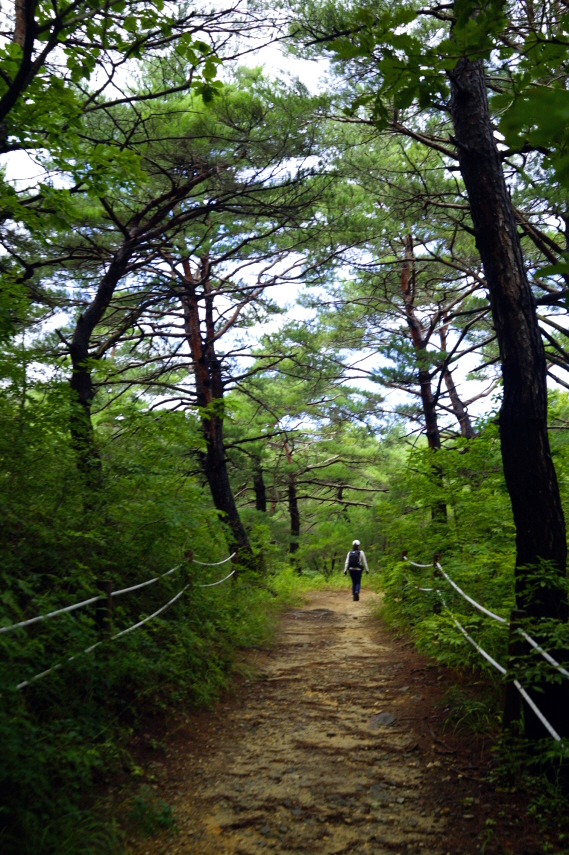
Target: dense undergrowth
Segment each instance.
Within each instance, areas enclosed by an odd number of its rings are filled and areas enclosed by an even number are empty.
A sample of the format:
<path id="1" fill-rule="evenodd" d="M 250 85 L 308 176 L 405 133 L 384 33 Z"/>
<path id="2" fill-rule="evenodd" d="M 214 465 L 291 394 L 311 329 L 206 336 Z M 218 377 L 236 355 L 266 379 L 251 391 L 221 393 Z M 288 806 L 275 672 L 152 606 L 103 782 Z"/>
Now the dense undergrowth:
<path id="1" fill-rule="evenodd" d="M 132 762 L 124 745 L 145 717 L 172 711 L 184 703 L 211 704 L 227 681 L 236 649 L 269 642 L 273 616 L 289 595 L 284 584 L 276 595 L 244 579 L 232 585 L 204 593 L 191 588 L 182 601 L 142 631 L 135 632 L 80 659 L 22 692 L 8 691 L 3 694 L 1 707 L 3 836 L 2 852 L 59 852 L 65 849 L 66 823 L 77 851 L 101 851 L 95 840 L 84 850 L 85 841 L 78 840 L 74 824 L 82 818 L 89 824 L 89 814 L 81 810 L 93 784 L 102 784 L 118 770 L 129 771 Z M 75 651 L 82 648 L 87 637 L 75 633 L 65 649 Z"/>
<path id="2" fill-rule="evenodd" d="M 276 614 L 294 595 L 300 581 L 291 571 L 262 577 L 244 574 L 213 589 L 197 586 L 222 578 L 229 565 L 202 567 L 189 561 L 190 549 L 197 560 L 219 562 L 229 554 L 225 533 L 199 480 L 188 475 L 200 446 L 192 422 L 182 414 L 162 412 L 146 418 L 136 407 L 121 406 L 120 417 L 108 411 L 99 420 L 97 435 L 103 464 L 104 491 L 89 490 L 78 472 L 68 435 L 69 404 L 65 392 L 52 380 L 46 385 L 25 383 L 25 372 L 8 377 L 0 392 L 0 452 L 3 468 L 0 484 L 0 572 L 2 580 L 0 626 L 7 626 L 98 595 L 97 580 L 112 580 L 115 590 L 140 583 L 179 565 L 175 573 L 146 588 L 114 599 L 111 632 L 116 633 L 142 620 L 188 586 L 171 608 L 146 625 L 112 642 L 97 624 L 95 605 L 0 635 L 0 850 L 7 855 L 89 852 L 103 853 L 121 845 L 112 821 L 93 809 L 94 795 L 117 770 L 129 771 L 132 761 L 125 746 L 144 716 L 161 714 L 182 704 L 210 705 L 227 683 L 236 649 L 268 642 Z M 16 686 L 57 663 L 64 666 L 20 690 Z M 270 551 L 260 529 L 251 533 L 256 547 Z M 93 652 L 81 655 L 86 648 L 103 641 Z"/>
<path id="3" fill-rule="evenodd" d="M 456 620 L 479 646 L 510 670 L 525 688 L 532 689 L 539 705 L 539 684 L 562 681 L 561 675 L 529 646 L 512 660 L 508 658 L 508 625 L 491 619 L 466 601 L 433 565 L 437 561 L 456 584 L 475 601 L 509 622 L 510 610 L 516 605 L 513 569 L 515 562 L 515 531 L 501 464 L 498 427 L 491 419 L 480 425 L 477 437 L 470 441 L 455 439 L 437 453 L 435 470 L 432 455 L 424 448 L 415 448 L 393 477 L 391 494 L 383 500 L 381 514 L 388 519 L 389 540 L 382 561 L 382 588 L 385 593 L 378 611 L 387 623 L 410 634 L 419 649 L 450 668 L 455 681 L 448 694 L 445 708 L 449 727 L 467 727 L 494 740 L 496 752 L 494 779 L 499 786 L 526 788 L 530 801 L 530 811 L 546 823 L 567 806 L 567 748 L 549 738 L 530 745 L 523 737 L 523 718 L 503 734 L 504 678 L 461 633 Z M 569 642 L 566 624 L 525 619 L 519 624 L 559 660 L 564 661 Z M 569 507 L 569 449 L 565 431 L 552 432 L 552 449 L 566 515 Z M 567 406 L 566 395 L 552 394 L 550 402 L 551 424 L 565 424 Z M 547 586 L 550 574 L 546 565 L 533 574 L 532 584 Z M 431 509 L 442 501 L 447 505 L 447 522 L 437 522 Z M 406 559 L 430 566 L 417 568 Z"/>
<path id="4" fill-rule="evenodd" d="M 445 664 L 457 668 L 478 668 L 489 673 L 497 673 L 465 639 L 453 622 L 453 615 L 477 642 L 498 660 L 504 662 L 508 644 L 508 628 L 477 610 L 456 591 L 434 566 L 434 559 L 461 589 L 477 602 L 507 621 L 515 602 L 515 587 L 513 569 L 515 562 L 515 534 L 510 505 L 502 470 L 497 425 L 491 420 L 481 425 L 477 437 L 470 441 L 457 439 L 436 454 L 436 471 L 433 467 L 433 455 L 424 448 L 416 448 L 409 455 L 406 462 L 393 476 L 391 493 L 383 502 L 379 512 L 387 522 L 389 534 L 387 546 L 382 559 L 383 613 L 387 619 L 411 630 L 420 648 Z M 567 442 L 564 436 L 553 437 L 553 452 L 566 510 L 569 503 L 569 459 Z M 533 654 L 525 665 L 525 673 L 532 680 L 554 678 L 550 666 L 541 667 L 542 658 Z M 544 630 L 542 622 L 539 632 L 547 635 L 550 651 L 563 650 L 567 640 L 563 626 L 553 625 Z M 447 505 L 447 521 L 433 520 L 432 508 L 442 501 Z M 532 584 L 547 585 L 548 570 L 545 565 Z M 566 405 L 556 397 L 553 404 Z M 414 567 L 411 561 L 429 566 Z M 527 622 L 528 632 L 536 628 Z"/>

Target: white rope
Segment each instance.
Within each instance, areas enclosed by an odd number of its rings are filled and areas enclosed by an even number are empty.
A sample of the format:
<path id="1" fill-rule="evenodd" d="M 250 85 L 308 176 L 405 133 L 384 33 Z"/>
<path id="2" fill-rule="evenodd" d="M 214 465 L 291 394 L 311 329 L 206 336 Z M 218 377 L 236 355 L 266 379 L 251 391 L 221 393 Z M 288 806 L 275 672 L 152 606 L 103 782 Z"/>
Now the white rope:
<path id="1" fill-rule="evenodd" d="M 143 625 L 166 610 L 171 605 L 180 598 L 189 586 L 187 584 L 183 589 L 168 602 L 158 610 L 141 621 L 122 631 L 112 636 L 110 640 L 113 641 L 121 637 Z"/>
<path id="2" fill-rule="evenodd" d="M 0 627 L 0 633 L 4 633 L 14 629 L 29 626 L 41 621 L 54 617 L 63 613 L 70 612 L 94 603 L 105 598 L 105 595 L 98 595 L 79 603 L 33 618 L 5 627 Z M 170 575 L 183 565 L 178 565 L 169 571 L 148 581 L 126 588 L 111 592 L 111 596 L 114 597 L 135 591 L 148 586 Z"/>
<path id="3" fill-rule="evenodd" d="M 507 674 L 507 670 L 473 640 L 463 627 L 446 606 L 446 603 L 445 606 L 449 612 L 455 624 L 472 646 L 491 664 L 503 675 Z"/>
<path id="4" fill-rule="evenodd" d="M 436 566 L 451 586 L 476 608 L 500 623 L 506 624 L 509 622 L 504 618 L 490 611 L 467 595 L 448 575 L 443 569 L 441 565 L 437 562 Z"/>
<path id="5" fill-rule="evenodd" d="M 150 585 L 170 575 L 183 565 L 180 564 L 163 574 L 159 576 L 153 578 L 145 582 L 126 588 L 111 592 L 111 596 L 114 597 L 141 589 Z"/>
<path id="6" fill-rule="evenodd" d="M 197 564 L 201 566 L 218 566 L 223 564 L 227 562 L 233 558 L 233 557 L 238 553 L 234 552 L 227 558 L 222 561 L 213 563 L 209 563 L 201 562 L 193 559 L 193 563 Z"/>
<path id="7" fill-rule="evenodd" d="M 34 682 L 62 668 L 64 664 L 68 663 L 83 655 L 91 652 L 103 642 L 99 641 L 78 654 L 67 658 L 64 663 L 58 663 L 34 676 L 16 685 L 16 689 L 20 690 Z M 162 607 L 144 619 L 124 630 L 112 636 L 109 640 L 113 641 L 142 626 L 162 613 L 180 598 L 190 585 L 187 585 Z M 115 596 L 141 588 L 153 583 L 177 570 L 182 565 L 179 565 L 161 576 L 157 577 L 144 583 L 114 592 Z M 49 614 L 42 617 L 50 617 L 63 611 L 70 611 L 84 605 L 92 603 L 103 598 L 99 596 L 79 604 Z M 235 568 L 230 574 L 217 582 L 200 585 L 198 587 L 211 587 L 222 583 L 235 574 Z M 44 618 L 36 618 L 24 624 L 31 623 Z M 232 558 L 235 553 L 227 559 L 223 563 Z M 8 626 L 4 631 L 13 628 Z"/>
<path id="8" fill-rule="evenodd" d="M 66 612 L 71 612 L 82 607 L 92 604 L 103 598 L 100 594 L 82 602 L 41 615 L 6 627 L 0 627 L 0 633 L 4 633 L 17 628 L 29 626 L 43 620 L 45 620 Z"/>
<path id="9" fill-rule="evenodd" d="M 40 679 L 46 676 L 50 673 L 59 669 L 62 668 L 64 663 L 57 663 L 57 664 L 46 670 L 25 681 L 20 682 L 15 688 L 19 690 Z M 91 652 L 103 642 L 97 642 L 80 653 L 70 657 L 65 662 L 70 662 L 80 657 L 81 656 Z"/>
<path id="10" fill-rule="evenodd" d="M 503 624 L 509 623 L 506 619 L 493 613 L 469 597 L 448 575 L 443 569 L 438 561 L 436 565 L 451 586 L 456 590 L 469 602 L 479 610 L 487 615 Z M 532 647 L 540 653 L 544 659 L 552 665 L 564 676 L 569 677 L 569 671 L 562 666 L 546 651 L 541 648 L 535 640 L 524 631 L 520 629 L 519 631 L 526 641 L 528 641 Z"/>
<path id="11" fill-rule="evenodd" d="M 0 627 L 0 634 L 19 628 L 27 627 L 41 621 L 52 618 L 63 613 L 67 613 L 92 604 L 100 600 L 105 598 L 105 595 L 98 595 L 79 603 L 66 607 L 23 621 L 8 626 Z M 178 565 L 163 574 L 145 582 L 126 588 L 111 592 L 111 597 L 115 597 L 141 589 L 150 585 L 173 573 L 183 565 Z M 218 566 L 223 564 L 232 559 L 236 555 L 236 551 L 231 555 L 222 561 L 214 563 L 207 563 L 196 561 L 192 562 L 204 566 Z M 209 587 L 209 585 L 203 585 L 202 587 Z"/>
<path id="12" fill-rule="evenodd" d="M 504 676 L 507 675 L 507 671 L 470 637 L 464 628 L 455 617 L 448 607 L 441 593 L 437 589 L 437 592 L 445 608 L 449 613 L 455 624 L 466 638 L 476 650 Z M 513 683 L 524 699 L 549 733 L 556 741 L 562 741 L 560 736 L 539 709 L 527 692 L 521 685 L 517 679 L 513 679 Z"/>
<path id="13" fill-rule="evenodd" d="M 551 736 L 557 741 L 561 741 L 561 737 L 545 717 L 527 692 L 521 685 L 516 678 L 513 682 L 519 692 Z M 490 662 L 501 674 L 506 675 L 507 670 L 497 662 L 472 639 L 450 612 L 454 622 L 468 640 L 486 660 Z M 444 604 L 447 609 L 449 608 Z"/>
<path id="14" fill-rule="evenodd" d="M 564 668 L 547 652 L 540 647 L 536 641 L 523 630 L 519 629 L 520 634 L 542 655 L 544 659 L 554 666 L 562 675 L 569 677 L 569 672 Z"/>
<path id="15" fill-rule="evenodd" d="M 423 568 L 431 568 L 434 566 L 433 563 L 429 564 L 421 564 L 414 562 L 407 558 L 407 556 L 404 556 L 404 560 L 408 561 L 408 563 L 416 567 Z"/>
<path id="16" fill-rule="evenodd" d="M 469 642 L 480 654 L 502 674 L 506 676 L 507 670 L 501 665 L 474 641 L 456 618 L 449 608 L 441 592 L 437 589 L 436 593 L 439 597 L 444 607 L 449 613 L 454 623 Z"/>
<path id="17" fill-rule="evenodd" d="M 229 575 L 218 581 L 213 583 L 204 584 L 200 584 L 196 586 L 198 587 L 210 587 L 218 585 L 225 581 L 235 574 L 235 568 Z"/>
<path id="18" fill-rule="evenodd" d="M 514 685 L 531 708 L 535 714 L 553 738 L 557 741 L 561 741 L 561 737 L 541 712 L 527 692 L 523 688 L 517 680 L 514 680 Z"/>
<path id="19" fill-rule="evenodd" d="M 96 648 L 104 642 L 99 641 L 84 650 L 80 653 L 67 658 L 64 663 L 58 663 L 51 667 L 27 680 L 21 682 L 14 687 L 19 690 L 44 677 L 53 672 L 62 668 L 64 664 L 71 662 L 83 655 L 90 653 Z M 179 599 L 189 586 L 187 585 L 167 603 L 158 610 L 141 621 L 122 631 L 113 636 L 108 640 L 113 641 L 121 637 L 143 625 L 163 612 L 177 600 Z"/>
<path id="20" fill-rule="evenodd" d="M 467 595 L 450 577 L 443 569 L 438 561 L 436 566 L 451 586 L 476 608 L 502 624 L 509 623 L 506 619 L 490 611 Z M 551 654 L 541 648 L 537 642 L 523 630 L 519 629 L 520 634 L 528 641 L 533 648 L 541 654 L 543 658 L 558 670 L 564 677 L 569 677 L 569 671 L 564 668 Z M 410 561 L 405 557 L 405 559 L 415 566 L 420 567 L 428 567 L 432 565 L 420 565 Z M 431 591 L 431 588 L 420 588 L 416 586 L 417 590 L 426 591 Z"/>

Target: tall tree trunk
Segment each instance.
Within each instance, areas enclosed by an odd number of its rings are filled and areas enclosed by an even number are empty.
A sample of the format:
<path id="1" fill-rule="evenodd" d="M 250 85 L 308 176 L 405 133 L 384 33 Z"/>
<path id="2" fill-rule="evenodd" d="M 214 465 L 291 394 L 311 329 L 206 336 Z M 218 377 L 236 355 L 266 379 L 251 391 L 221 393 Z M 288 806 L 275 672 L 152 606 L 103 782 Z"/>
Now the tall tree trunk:
<path id="1" fill-rule="evenodd" d="M 405 259 L 403 263 L 401 275 L 401 285 L 407 322 L 410 332 L 413 345 L 415 349 L 420 392 L 425 420 L 426 432 L 429 448 L 436 452 L 441 446 L 435 401 L 432 391 L 430 374 L 427 359 L 427 342 L 422 325 L 415 312 L 414 305 L 414 264 L 413 241 L 411 234 L 405 237 Z M 432 521 L 447 522 L 447 511 L 445 502 L 435 502 L 432 507 Z M 439 467 L 434 465 L 435 480 L 442 486 L 442 474 Z"/>
<path id="2" fill-rule="evenodd" d="M 452 409 L 460 427 L 462 436 L 468 439 L 473 439 L 476 435 L 467 412 L 457 391 L 452 374 L 447 365 L 444 370 L 443 374 L 443 378 L 448 391 Z M 439 331 L 441 346 L 441 350 L 446 352 L 448 323 L 445 323 Z"/>
<path id="3" fill-rule="evenodd" d="M 547 427 L 546 359 L 537 321 L 534 301 L 526 275 L 515 219 L 489 114 L 483 61 L 462 57 L 449 74 L 451 86 L 451 110 L 460 169 L 468 195 L 475 236 L 489 290 L 492 313 L 502 362 L 504 396 L 499 419 L 503 465 L 516 528 L 516 590 L 518 606 L 535 618 L 567 619 L 567 597 L 555 582 L 543 587 L 533 584 L 541 561 L 547 561 L 555 574 L 562 578 L 566 571 L 566 536 L 564 519 L 556 475 L 550 451 Z M 569 686 L 544 685 L 542 693 L 534 695 L 538 705 L 560 734 L 569 735 Z M 544 735 L 544 731 L 533 715 L 526 714 L 526 733 L 532 737 Z"/>
<path id="4" fill-rule="evenodd" d="M 300 516 L 297 496 L 296 483 L 294 474 L 290 472 L 288 487 L 288 499 L 290 519 L 290 528 L 291 538 L 289 550 L 291 554 L 295 553 L 299 547 L 300 525 Z"/>
<path id="5" fill-rule="evenodd" d="M 196 387 L 197 400 L 201 416 L 201 426 L 207 450 L 202 454 L 202 465 L 210 490 L 215 508 L 219 511 L 230 529 L 236 554 L 234 561 L 256 569 L 257 565 L 246 532 L 239 515 L 229 478 L 223 434 L 224 412 L 224 393 L 220 363 L 215 354 L 215 327 L 213 317 L 213 298 L 209 274 L 209 260 L 203 257 L 199 277 L 193 277 L 188 259 L 183 260 L 185 290 L 182 299 L 186 337 L 192 357 Z M 202 339 L 196 287 L 198 283 L 202 285 L 205 304 L 205 340 Z"/>
<path id="6" fill-rule="evenodd" d="M 288 477 L 288 501 L 290 520 L 290 529 L 291 539 L 289 549 L 290 554 L 294 553 L 299 549 L 300 526 L 300 515 L 298 503 L 296 484 L 296 477 L 294 471 L 290 470 Z M 291 450 L 287 439 L 284 446 L 288 464 L 292 467 L 293 459 Z"/>
<path id="7" fill-rule="evenodd" d="M 260 462 L 257 462 L 254 470 L 254 478 L 253 482 L 255 495 L 256 509 L 261 512 L 266 513 L 267 508 L 266 491 L 263 475 L 263 473 Z"/>
<path id="8" fill-rule="evenodd" d="M 70 429 L 72 444 L 77 454 L 78 466 L 85 478 L 87 486 L 91 489 L 100 489 L 102 485 L 102 464 L 94 433 L 91 416 L 91 407 L 94 396 L 94 390 L 92 378 L 92 368 L 89 362 L 91 337 L 97 324 L 101 321 L 110 303 L 117 285 L 126 272 L 133 250 L 133 244 L 125 242 L 115 255 L 92 300 L 88 307 L 78 318 L 69 348 L 72 365 L 70 384 L 73 395 L 70 423 Z"/>

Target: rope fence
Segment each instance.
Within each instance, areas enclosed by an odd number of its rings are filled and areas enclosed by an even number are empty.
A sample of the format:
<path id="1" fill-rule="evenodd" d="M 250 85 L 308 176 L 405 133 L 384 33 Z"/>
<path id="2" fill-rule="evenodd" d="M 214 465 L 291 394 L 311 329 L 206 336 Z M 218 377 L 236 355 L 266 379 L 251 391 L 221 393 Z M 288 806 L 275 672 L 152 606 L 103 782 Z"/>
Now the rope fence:
<path id="1" fill-rule="evenodd" d="M 436 567 L 451 585 L 458 592 L 469 602 L 475 607 L 495 620 L 503 624 L 509 625 L 508 621 L 504 618 L 497 615 L 490 611 L 480 604 L 475 601 L 462 591 L 459 587 L 448 575 L 443 569 L 438 561 Z M 516 629 L 523 637 L 548 663 L 552 665 L 564 676 L 569 677 L 569 672 L 558 663 L 551 654 L 541 648 L 540 646 L 530 635 L 520 628 Z"/>
<path id="2" fill-rule="evenodd" d="M 437 561 L 437 567 L 443 576 L 456 591 L 467 601 L 481 612 L 487 615 L 493 619 L 503 624 L 509 623 L 506 619 L 490 611 L 467 595 L 448 575 Z"/>
<path id="3" fill-rule="evenodd" d="M 224 582 L 230 578 L 236 573 L 235 568 L 232 572 L 222 579 L 217 581 L 213 583 L 204 584 L 200 584 L 196 587 L 200 587 L 204 588 L 216 586 Z"/>
<path id="4" fill-rule="evenodd" d="M 507 676 L 508 671 L 475 641 L 461 624 L 448 606 L 440 590 L 433 588 L 420 587 L 415 585 L 416 589 L 423 592 L 433 592 L 437 595 L 445 609 L 449 614 L 455 625 L 467 640 L 485 660 L 489 662 L 502 676 Z M 511 623 L 504 618 L 492 612 L 473 599 L 458 586 L 444 570 L 439 562 L 435 560 L 430 564 L 417 564 L 403 555 L 403 559 L 413 566 L 423 569 L 437 569 L 445 580 L 467 601 L 477 609 L 499 623 L 512 627 Z M 521 696 L 553 739 L 562 743 L 560 735 L 546 718 L 530 696 L 517 679 L 513 679 L 512 683 Z M 558 663 L 550 654 L 543 650 L 535 640 L 519 627 L 514 628 L 547 661 L 565 676 L 569 677 L 569 672 Z"/>
<path id="5" fill-rule="evenodd" d="M 190 585 L 187 585 L 182 589 L 169 601 L 163 606 L 152 614 L 137 623 L 118 633 L 110 637 L 110 641 L 114 641 L 119 638 L 142 626 L 152 619 L 156 617 L 162 613 L 181 597 Z"/>
<path id="6" fill-rule="evenodd" d="M 30 626 L 38 622 L 52 618 L 58 615 L 76 610 L 94 603 L 101 599 L 101 595 L 99 595 L 67 607 L 66 607 L 8 626 L 4 627 L 0 627 L 0 633 L 4 633 L 15 629 Z"/>
<path id="7" fill-rule="evenodd" d="M 563 676 L 569 677 L 569 672 L 564 668 L 547 652 L 542 649 L 535 640 L 524 631 L 520 629 L 518 631 L 531 646 L 542 655 L 542 657 L 557 669 Z"/>
<path id="8" fill-rule="evenodd" d="M 84 607 L 107 600 L 107 609 L 103 608 L 100 613 L 107 612 L 107 616 L 99 619 L 99 607 L 97 616 L 101 628 L 108 623 L 112 598 L 145 588 L 171 575 L 183 566 L 181 563 L 165 573 L 139 584 L 114 591 L 110 590 L 111 583 L 98 583 L 107 587 L 107 592 L 69 606 L 5 627 L 0 627 L 0 633 L 4 633 L 17 628 L 24 628 L 64 613 L 69 613 Z M 141 627 L 164 612 L 178 600 L 179 600 L 190 586 L 189 582 L 177 594 L 161 607 L 150 615 L 127 628 L 117 633 L 95 643 L 79 653 L 73 655 L 26 680 L 22 681 L 15 686 L 16 690 L 21 690 L 54 672 L 60 670 L 64 665 L 92 652 L 98 647 L 106 642 L 112 642 Z M 205 588 L 216 586 L 226 581 L 237 573 L 235 568 L 227 576 L 213 583 L 197 584 L 196 587 Z M 190 562 L 204 566 L 220 566 L 235 557 L 236 551 L 227 558 L 220 562 L 210 563 L 196 561 L 191 558 Z"/>
<path id="9" fill-rule="evenodd" d="M 507 674 L 507 670 L 489 654 L 472 638 L 450 610 L 440 591 L 436 591 L 445 609 L 449 612 L 454 623 L 467 640 L 477 651 L 481 655 L 495 668 L 504 676 Z"/>
<path id="10" fill-rule="evenodd" d="M 111 596 L 114 597 L 133 592 L 151 585 L 164 578 L 170 576 L 183 565 L 177 565 L 177 566 L 163 574 L 147 581 L 130 587 L 111 592 Z"/>
<path id="11" fill-rule="evenodd" d="M 75 604 L 7 626 L 0 627 L 0 634 L 8 632 L 18 628 L 23 628 L 65 613 L 69 613 L 81 608 L 91 605 L 106 598 L 106 594 L 101 594 Z M 110 596 L 115 597 L 136 591 L 151 585 L 172 574 L 183 565 L 179 564 L 165 573 L 139 584 L 111 592 Z M 225 563 L 235 557 L 236 551 L 227 558 L 220 562 L 210 563 L 206 563 L 191 559 L 191 563 L 197 564 L 201 566 L 218 566 Z M 197 585 L 197 587 L 210 587 L 219 584 L 234 575 L 235 570 L 226 577 L 218 582 L 202 585 Z"/>
<path id="12" fill-rule="evenodd" d="M 234 557 L 237 553 L 235 552 L 227 558 L 219 562 L 212 563 L 208 563 L 202 562 L 195 560 L 192 562 L 201 566 L 219 566 L 225 563 L 226 563 Z"/>
<path id="13" fill-rule="evenodd" d="M 414 566 L 426 569 L 436 567 L 453 588 L 466 600 L 473 606 L 493 619 L 505 625 L 509 626 L 509 622 L 504 618 L 492 612 L 466 594 L 451 578 L 444 570 L 438 561 L 428 565 L 415 563 L 405 556 L 404 560 Z M 551 654 L 541 648 L 541 647 L 530 635 L 520 628 L 516 629 L 520 634 L 545 660 L 559 671 L 564 676 L 569 677 L 569 671 L 564 668 Z M 417 589 L 425 592 L 435 590 L 431 588 L 419 588 Z"/>

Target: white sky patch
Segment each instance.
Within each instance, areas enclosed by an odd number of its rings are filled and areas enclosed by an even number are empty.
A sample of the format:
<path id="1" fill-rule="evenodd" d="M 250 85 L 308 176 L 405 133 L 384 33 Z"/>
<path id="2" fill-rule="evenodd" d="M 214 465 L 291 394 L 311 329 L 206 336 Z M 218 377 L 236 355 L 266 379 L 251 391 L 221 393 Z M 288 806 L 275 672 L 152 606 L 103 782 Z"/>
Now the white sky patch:
<path id="1" fill-rule="evenodd" d="M 285 53 L 280 45 L 276 43 L 264 46 L 240 60 L 238 64 L 250 67 L 263 66 L 265 73 L 269 76 L 277 79 L 296 78 L 300 80 L 311 94 L 315 95 L 320 93 L 327 85 L 327 76 L 329 68 L 329 63 L 327 59 L 313 60 L 303 59 Z"/>
<path id="2" fill-rule="evenodd" d="M 47 174 L 44 168 L 35 161 L 31 155 L 24 151 L 17 151 L 0 155 L 0 164 L 5 170 L 5 180 L 14 186 L 16 190 L 21 191 L 34 187 L 40 181 L 45 180 Z"/>

